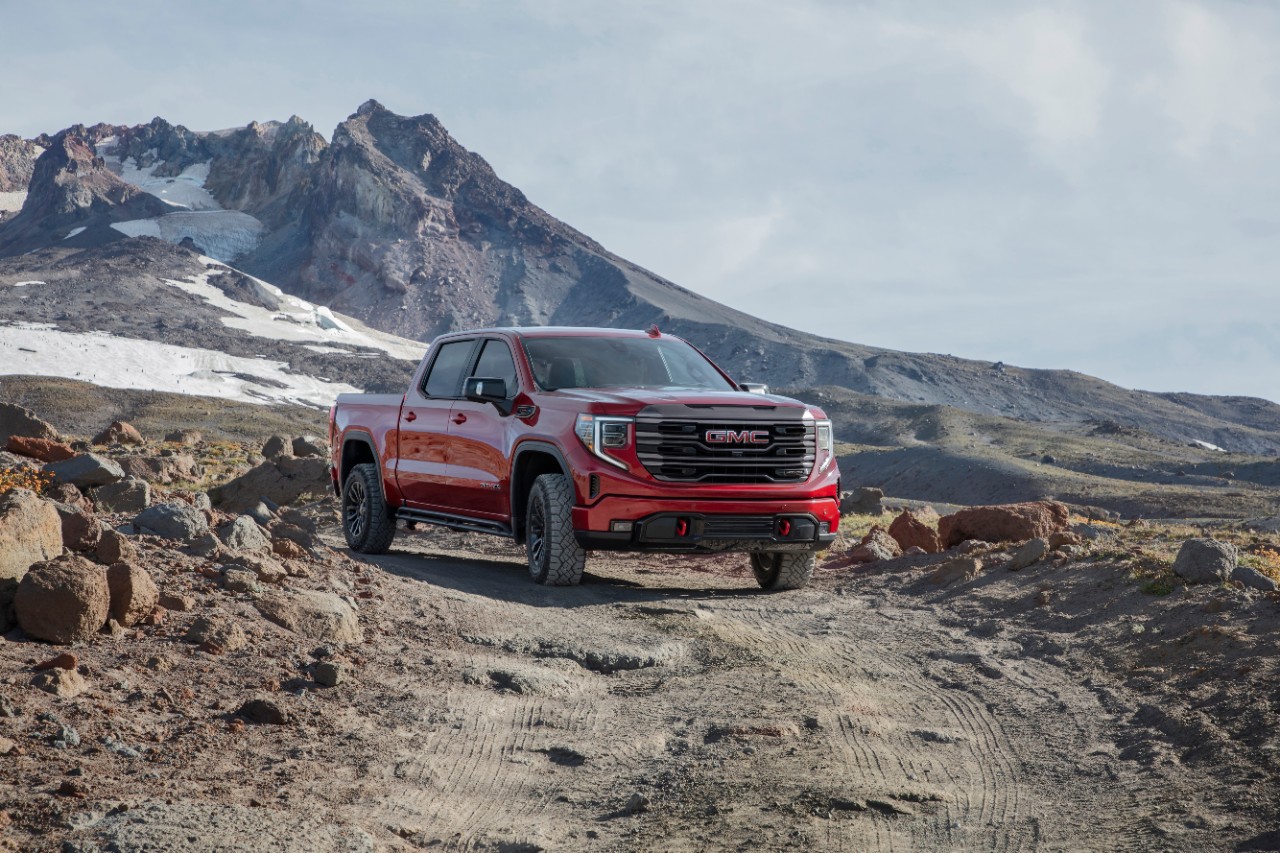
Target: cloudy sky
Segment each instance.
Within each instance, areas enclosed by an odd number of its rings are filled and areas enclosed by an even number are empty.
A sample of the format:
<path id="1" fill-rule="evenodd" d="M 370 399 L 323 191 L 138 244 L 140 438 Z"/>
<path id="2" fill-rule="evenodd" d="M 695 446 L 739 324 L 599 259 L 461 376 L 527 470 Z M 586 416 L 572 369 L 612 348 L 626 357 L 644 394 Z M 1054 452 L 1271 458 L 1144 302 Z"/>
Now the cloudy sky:
<path id="1" fill-rule="evenodd" d="M 5 3 L 6 61 L 0 80 L 0 131 L 34 134 L 79 122 L 141 123 L 156 115 L 202 130 L 300 114 L 325 134 L 370 96 L 406 115 L 430 112 L 534 201 L 617 252 L 685 286 L 760 316 L 820 334 L 870 344 L 1087 372 L 1132 387 L 1280 397 L 1280 168 L 1275 164 L 1280 127 L 1280 7 L 1266 2 L 822 2 L 818 0 L 706 0 L 471 2 L 121 2 L 106 4 Z"/>

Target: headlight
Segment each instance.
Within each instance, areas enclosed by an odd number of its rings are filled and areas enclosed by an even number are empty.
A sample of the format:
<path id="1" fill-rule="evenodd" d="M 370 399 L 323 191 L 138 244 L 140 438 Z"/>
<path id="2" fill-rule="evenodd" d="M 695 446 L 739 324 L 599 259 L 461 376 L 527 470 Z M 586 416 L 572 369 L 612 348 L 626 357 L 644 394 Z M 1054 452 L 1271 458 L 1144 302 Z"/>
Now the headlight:
<path id="1" fill-rule="evenodd" d="M 575 426 L 575 432 L 586 448 L 598 457 L 625 470 L 628 466 L 622 461 L 607 454 L 606 450 L 614 450 L 629 447 L 632 441 L 633 418 L 579 414 Z"/>
<path id="2" fill-rule="evenodd" d="M 834 458 L 834 444 L 831 420 L 820 420 L 816 422 L 817 432 L 817 452 L 819 460 L 819 471 L 825 470 Z"/>

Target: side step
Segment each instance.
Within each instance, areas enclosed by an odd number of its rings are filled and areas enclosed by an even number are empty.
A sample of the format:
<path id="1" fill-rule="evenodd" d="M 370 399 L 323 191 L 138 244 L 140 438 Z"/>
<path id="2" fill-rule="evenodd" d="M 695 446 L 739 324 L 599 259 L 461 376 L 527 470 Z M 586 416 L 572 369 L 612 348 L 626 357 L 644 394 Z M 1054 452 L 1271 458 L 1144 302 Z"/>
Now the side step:
<path id="1" fill-rule="evenodd" d="M 499 522 L 410 508 L 400 508 L 396 514 L 397 520 L 409 521 L 440 526 L 466 532 L 476 532 L 513 538 L 513 532 L 507 524 Z"/>

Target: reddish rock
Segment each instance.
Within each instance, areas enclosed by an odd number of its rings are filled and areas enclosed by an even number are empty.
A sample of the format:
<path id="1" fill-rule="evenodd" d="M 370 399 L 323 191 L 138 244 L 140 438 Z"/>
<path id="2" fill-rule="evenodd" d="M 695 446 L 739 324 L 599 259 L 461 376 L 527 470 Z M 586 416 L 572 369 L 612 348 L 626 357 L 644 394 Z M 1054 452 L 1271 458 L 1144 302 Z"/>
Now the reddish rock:
<path id="1" fill-rule="evenodd" d="M 1077 534 L 1070 532 L 1055 532 L 1048 539 L 1050 550 L 1056 551 L 1066 546 L 1075 546 L 1083 543 L 1082 537 Z"/>
<path id="2" fill-rule="evenodd" d="M 889 534 L 899 545 L 904 552 L 913 547 L 922 549 L 925 553 L 937 553 L 942 550 L 937 531 L 910 510 L 904 510 L 890 525 Z"/>
<path id="3" fill-rule="evenodd" d="M 144 443 L 144 439 L 135 427 L 125 422 L 117 421 L 111 424 L 105 429 L 92 439 L 92 443 L 96 445 L 140 445 Z"/>
<path id="4" fill-rule="evenodd" d="M 94 552 L 99 547 L 105 526 L 91 513 L 80 510 L 70 512 L 60 511 L 63 543 L 65 547 L 74 552 Z"/>
<path id="5" fill-rule="evenodd" d="M 951 560 L 937 567 L 929 576 L 929 582 L 938 585 L 944 585 L 957 581 L 965 581 L 975 579 L 984 567 L 980 558 L 964 557 Z"/>
<path id="6" fill-rule="evenodd" d="M 0 495 L 0 580 L 20 580 L 32 564 L 61 555 L 63 546 L 60 517 L 56 505 L 25 489 L 13 489 Z"/>
<path id="7" fill-rule="evenodd" d="M 110 593 L 110 615 L 123 626 L 128 627 L 145 619 L 158 606 L 159 592 L 147 569 L 124 561 L 111 566 L 107 570 L 107 577 Z"/>
<path id="8" fill-rule="evenodd" d="M 121 562 L 127 561 L 135 556 L 136 550 L 125 535 L 112 528 L 107 528 L 102 531 L 102 535 L 94 556 L 97 562 L 108 566 Z"/>
<path id="9" fill-rule="evenodd" d="M 61 442 L 48 439 L 13 435 L 7 441 L 5 449 L 12 453 L 36 459 L 46 463 L 64 461 L 75 456 L 75 451 L 69 446 Z"/>
<path id="10" fill-rule="evenodd" d="M 272 544 L 272 549 L 275 555 L 285 559 L 300 559 L 306 557 L 306 551 L 301 545 L 294 541 L 289 539 L 275 539 Z"/>
<path id="11" fill-rule="evenodd" d="M 38 672 L 53 669 L 75 670 L 78 665 L 78 661 L 77 656 L 69 652 L 64 652 L 35 666 L 34 670 Z"/>
<path id="12" fill-rule="evenodd" d="M 107 620 L 110 603 L 110 593 L 105 573 L 101 567 L 79 556 L 67 556 L 35 564 L 21 580 L 14 597 L 14 609 L 20 626 L 29 637 L 55 643 L 66 644 L 88 640 L 95 636 Z"/>
<path id="13" fill-rule="evenodd" d="M 939 522 L 939 536 L 943 547 L 949 548 L 971 539 L 993 542 L 1020 542 L 1036 538 L 1047 538 L 1055 532 L 1065 530 L 1070 512 L 1064 504 L 1050 501 L 1040 501 L 1005 505 L 972 507 L 941 518 Z"/>
<path id="14" fill-rule="evenodd" d="M 873 525 L 870 531 L 863 538 L 858 545 L 851 549 L 847 555 L 848 561 L 858 563 L 867 563 L 891 559 L 902 556 L 902 549 L 890 534 L 878 525 Z"/>
<path id="15" fill-rule="evenodd" d="M 61 482 L 56 482 L 45 488 L 44 495 L 51 500 L 89 512 L 93 511 L 93 503 L 77 487 L 69 483 Z"/>

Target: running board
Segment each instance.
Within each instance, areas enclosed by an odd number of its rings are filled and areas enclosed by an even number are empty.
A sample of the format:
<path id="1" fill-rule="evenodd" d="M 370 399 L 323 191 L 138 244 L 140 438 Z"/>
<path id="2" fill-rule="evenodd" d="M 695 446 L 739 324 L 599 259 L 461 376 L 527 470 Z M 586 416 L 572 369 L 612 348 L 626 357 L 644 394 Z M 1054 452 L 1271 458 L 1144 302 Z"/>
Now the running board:
<path id="1" fill-rule="evenodd" d="M 400 508 L 396 514 L 397 520 L 402 520 L 435 525 L 466 532 L 476 532 L 508 537 L 512 537 L 513 533 L 509 526 L 500 522 L 477 519 L 467 517 L 410 508 Z"/>

